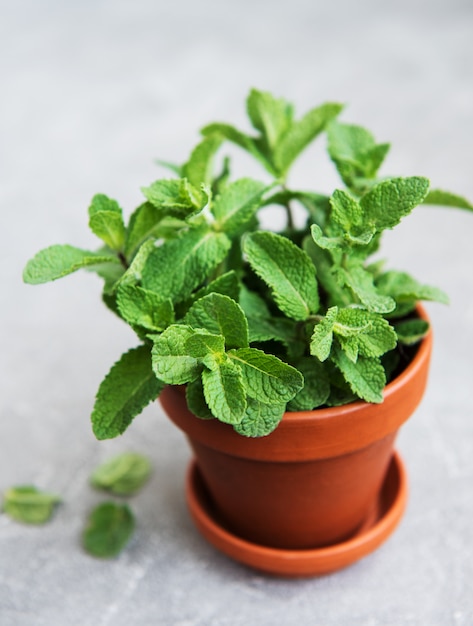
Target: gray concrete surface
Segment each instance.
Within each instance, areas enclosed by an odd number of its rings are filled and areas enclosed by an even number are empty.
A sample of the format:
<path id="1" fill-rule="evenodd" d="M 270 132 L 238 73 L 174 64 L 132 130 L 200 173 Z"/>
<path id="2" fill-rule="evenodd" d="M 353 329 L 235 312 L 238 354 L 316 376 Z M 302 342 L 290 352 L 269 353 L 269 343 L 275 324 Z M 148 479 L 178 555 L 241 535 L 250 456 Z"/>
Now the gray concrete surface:
<path id="1" fill-rule="evenodd" d="M 128 213 L 140 200 L 139 188 L 161 175 L 153 158 L 184 161 L 201 125 L 217 117 L 244 124 L 243 100 L 250 86 L 269 89 L 296 102 L 300 112 L 324 100 L 337 99 L 349 104 L 343 119 L 368 125 L 380 140 L 393 141 L 388 173 L 428 175 L 437 185 L 473 197 L 471 158 L 473 142 L 473 6 L 466 0 L 377 2 L 373 0 L 320 2 L 308 0 L 201 2 L 21 0 L 0 3 L 0 193 L 1 211 L 0 490 L 28 481 L 61 494 L 64 502 L 50 524 L 42 528 L 25 527 L 0 514 L 0 625 L 5 626 L 241 626 L 306 625 L 323 626 L 467 626 L 473 624 L 473 450 L 472 389 L 473 309 L 472 246 L 473 216 L 460 211 L 421 208 L 386 240 L 384 251 L 393 267 L 410 270 L 421 280 L 442 286 L 451 296 L 451 306 L 430 305 L 436 338 L 429 390 L 419 411 L 404 428 L 398 444 L 409 470 L 410 502 L 400 528 L 380 550 L 353 567 L 324 578 L 296 581 L 272 579 L 230 561 L 203 541 L 188 518 L 183 496 L 183 480 L 189 453 L 184 440 L 155 405 L 147 409 L 122 439 L 101 443 L 94 440 L 88 422 L 96 387 L 112 362 L 135 341 L 132 333 L 99 303 L 100 282 L 85 273 L 36 289 L 21 284 L 22 265 L 38 249 L 56 241 L 95 246 L 86 226 L 86 209 L 93 194 L 99 191 L 118 198 Z M 155 469 L 149 486 L 131 501 L 139 523 L 130 547 L 116 560 L 101 563 L 82 553 L 78 538 L 88 509 L 102 498 L 87 486 L 88 475 L 98 462 L 125 448 L 150 455 Z M 302 157 L 295 182 L 330 192 L 335 179 L 331 168 L 312 165 L 318 151 Z"/>

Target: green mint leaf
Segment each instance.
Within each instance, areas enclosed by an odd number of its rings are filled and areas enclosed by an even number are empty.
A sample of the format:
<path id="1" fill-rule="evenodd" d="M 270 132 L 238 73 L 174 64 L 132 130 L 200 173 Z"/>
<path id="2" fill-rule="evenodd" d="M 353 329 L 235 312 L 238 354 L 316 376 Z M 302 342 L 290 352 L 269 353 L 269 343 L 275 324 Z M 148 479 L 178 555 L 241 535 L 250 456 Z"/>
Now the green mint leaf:
<path id="1" fill-rule="evenodd" d="M 303 375 L 304 379 L 304 386 L 288 404 L 288 410 L 293 411 L 299 411 L 312 410 L 325 404 L 330 394 L 330 385 L 325 368 L 317 358 L 306 357 L 298 360 L 294 364 Z"/>
<path id="2" fill-rule="evenodd" d="M 334 220 L 342 227 L 345 232 L 349 232 L 355 227 L 361 226 L 363 218 L 362 210 L 360 204 L 355 200 L 346 192 L 342 190 L 336 190 L 330 199 L 331 210 L 332 208 L 331 214 Z"/>
<path id="3" fill-rule="evenodd" d="M 315 327 L 311 338 L 310 349 L 311 355 L 315 356 L 322 362 L 326 360 L 329 356 L 331 351 L 333 339 L 333 329 L 338 313 L 338 307 L 335 306 L 328 309 L 326 316 L 317 323 Z"/>
<path id="4" fill-rule="evenodd" d="M 274 404 L 267 404 L 250 397 L 247 406 L 245 414 L 242 420 L 239 424 L 234 425 L 234 430 L 240 434 L 249 437 L 260 437 L 265 436 L 273 432 L 280 422 L 284 415 L 286 407 L 286 403 Z"/>
<path id="5" fill-rule="evenodd" d="M 107 491 L 116 495 L 125 496 L 132 495 L 140 490 L 150 477 L 152 467 L 149 459 L 140 454 L 131 452 L 124 452 L 106 461 L 94 470 L 90 478 L 90 482 L 95 487 Z"/>
<path id="6" fill-rule="evenodd" d="M 427 334 L 429 330 L 429 323 L 424 320 L 418 319 L 409 320 L 397 323 L 394 326 L 399 342 L 405 345 L 412 345 L 417 343 L 423 339 Z"/>
<path id="7" fill-rule="evenodd" d="M 107 263 L 119 264 L 118 258 L 113 256 L 84 250 L 68 245 L 53 245 L 37 253 L 27 264 L 24 270 L 23 277 L 24 282 L 31 284 L 40 284 L 53 281 L 76 271 L 82 268 L 92 268 L 97 265 Z"/>
<path id="8" fill-rule="evenodd" d="M 239 301 L 240 284 L 238 276 L 234 270 L 230 270 L 209 283 L 208 285 L 197 292 L 196 300 L 212 293 L 218 293 L 227 296 L 236 301 Z"/>
<path id="9" fill-rule="evenodd" d="M 449 304 L 449 298 L 441 289 L 432 286 L 421 284 L 408 274 L 403 272 L 390 271 L 381 275 L 376 281 L 376 285 L 379 292 L 393 298 L 397 303 L 410 302 L 419 300 L 434 301 L 445 304 Z"/>
<path id="10" fill-rule="evenodd" d="M 296 369 L 280 360 L 275 356 L 254 348 L 246 348 L 229 351 L 228 356 L 240 367 L 246 392 L 249 396 L 264 403 L 281 403 L 290 401 L 303 386 L 303 377 Z"/>
<path id="11" fill-rule="evenodd" d="M 275 166 L 279 173 L 285 174 L 293 162 L 299 155 L 315 138 L 319 134 L 323 131 L 328 123 L 339 114 L 343 107 L 339 104 L 335 103 L 326 103 L 313 109 L 304 115 L 299 121 L 293 122 L 285 134 L 283 135 L 275 148 L 273 158 Z"/>
<path id="12" fill-rule="evenodd" d="M 192 334 L 186 341 L 185 346 L 186 350 L 190 356 L 197 359 L 203 363 L 208 369 L 213 370 L 219 367 L 224 358 L 225 350 L 225 338 L 221 335 L 216 335 L 206 332 L 200 331 Z"/>
<path id="13" fill-rule="evenodd" d="M 136 325 L 151 331 L 162 331 L 174 322 L 174 311 L 172 303 L 170 299 L 163 300 L 158 294 L 138 286 L 123 284 L 117 289 L 117 303 L 118 309 L 122 317 L 131 325 Z"/>
<path id="14" fill-rule="evenodd" d="M 296 320 L 305 320 L 312 313 L 316 312 L 319 307 L 319 298 L 314 266 L 305 252 L 285 237 L 269 232 L 261 231 L 248 235 L 244 243 L 244 251 L 252 268 L 261 279 L 271 288 L 275 302 L 284 314 Z"/>
<path id="15" fill-rule="evenodd" d="M 267 188 L 263 183 L 247 178 L 243 178 L 238 180 L 226 187 L 220 195 L 215 200 L 213 204 L 212 211 L 216 219 L 215 226 L 217 230 L 223 231 L 230 235 L 237 234 L 240 228 L 246 224 L 253 218 L 261 204 L 262 195 Z"/>
<path id="16" fill-rule="evenodd" d="M 134 286 L 142 280 L 142 273 L 148 258 L 152 251 L 156 248 L 155 243 L 151 238 L 142 244 L 133 259 L 133 260 L 128 268 L 113 286 L 113 290 L 117 291 L 121 285 L 130 285 Z"/>
<path id="17" fill-rule="evenodd" d="M 189 410 L 197 417 L 201 419 L 215 419 L 207 404 L 204 394 L 202 379 L 200 377 L 186 385 L 186 399 Z"/>
<path id="18" fill-rule="evenodd" d="M 125 239 L 126 232 L 122 214 L 122 210 L 116 201 L 107 197 L 103 194 L 98 194 L 93 197 L 88 210 L 89 216 L 89 226 L 93 233 L 103 240 L 108 247 L 117 251 L 122 249 Z"/>
<path id="19" fill-rule="evenodd" d="M 225 234 L 212 231 L 204 225 L 188 231 L 178 238 L 167 242 L 153 250 L 148 257 L 142 273 L 142 283 L 143 287 L 159 294 L 163 299 L 170 298 L 175 302 L 179 302 L 187 298 L 193 290 L 202 284 L 208 277 L 210 273 L 224 258 L 230 247 L 230 241 Z"/>
<path id="20" fill-rule="evenodd" d="M 113 438 L 123 433 L 134 419 L 149 403 L 157 398 L 164 384 L 156 378 L 152 370 L 150 354 L 148 346 L 143 345 L 126 352 L 112 368 L 100 385 L 91 417 L 94 434 L 99 440 Z"/>
<path id="21" fill-rule="evenodd" d="M 353 264 L 349 269 L 339 268 L 339 275 L 344 284 L 350 288 L 360 301 L 369 311 L 379 313 L 389 313 L 395 310 L 396 304 L 393 298 L 387 295 L 383 295 L 381 289 L 374 285 L 373 279 L 373 275 L 361 266 Z"/>
<path id="22" fill-rule="evenodd" d="M 94 508 L 90 514 L 85 528 L 82 535 L 82 543 L 85 550 L 91 555 L 98 558 L 111 558 L 116 556 L 123 550 L 130 540 L 135 528 L 135 524 L 134 517 L 129 507 L 124 504 L 119 504 L 112 502 L 105 502 Z"/>
<path id="23" fill-rule="evenodd" d="M 332 259 L 329 253 L 317 245 L 311 236 L 306 236 L 303 241 L 302 247 L 317 269 L 317 278 L 328 295 L 329 306 L 336 305 L 345 306 L 351 303 L 352 299 L 350 291 L 342 287 L 339 282 L 337 277 Z"/>
<path id="24" fill-rule="evenodd" d="M 213 158 L 222 143 L 223 139 L 220 135 L 210 135 L 202 140 L 193 150 L 188 162 L 183 167 L 182 172 L 182 176 L 187 178 L 196 189 L 200 189 L 201 184 L 208 185 L 212 182 L 213 168 Z"/>
<path id="25" fill-rule="evenodd" d="M 50 520 L 55 507 L 61 500 L 58 496 L 41 490 L 33 486 L 27 485 L 8 488 L 4 494 L 3 505 L 3 510 L 8 516 L 17 521 L 28 524 L 42 524 Z"/>
<path id="26" fill-rule="evenodd" d="M 240 306 L 233 300 L 227 296 L 216 293 L 211 293 L 195 302 L 189 310 L 185 318 L 185 323 L 196 329 L 201 328 L 217 335 L 223 335 L 225 338 L 225 343 L 228 349 L 244 347 L 248 346 L 249 341 L 248 336 L 248 324 L 244 313 Z"/>
<path id="27" fill-rule="evenodd" d="M 379 357 L 396 347 L 397 341 L 396 332 L 381 315 L 369 312 L 362 309 L 353 308 L 339 310 L 336 322 L 334 326 L 334 332 L 339 338 L 342 347 L 352 361 L 356 362 L 359 354 L 369 357 Z"/>
<path id="28" fill-rule="evenodd" d="M 267 147 L 270 151 L 274 149 L 283 134 L 287 131 L 291 124 L 293 113 L 293 107 L 283 99 L 277 99 L 272 94 L 252 89 L 246 101 L 248 115 L 255 129 L 259 130 L 263 136 Z"/>
<path id="29" fill-rule="evenodd" d="M 201 190 L 197 189 L 185 178 L 179 179 L 165 179 L 157 180 L 148 187 L 142 188 L 142 191 L 147 200 L 154 206 L 170 215 L 181 218 L 185 218 L 201 210 L 207 202 L 208 198 Z"/>
<path id="30" fill-rule="evenodd" d="M 407 215 L 427 197 L 429 186 L 428 179 L 421 177 L 409 177 L 407 178 L 395 178 L 380 182 L 361 198 L 360 202 L 363 212 L 363 224 L 368 228 L 372 227 L 379 231 L 392 228 L 398 224 L 403 217 Z"/>
<path id="31" fill-rule="evenodd" d="M 133 213 L 130 218 L 128 226 L 125 247 L 125 255 L 129 258 L 133 258 L 136 252 L 144 242 L 151 238 L 156 238 L 159 234 L 159 228 L 164 212 L 148 202 L 143 202 Z"/>
<path id="32" fill-rule="evenodd" d="M 342 179 L 348 187 L 357 193 L 364 193 L 370 186 L 390 147 L 390 144 L 376 144 L 373 136 L 369 131 L 359 126 L 333 122 L 328 126 L 329 154 L 336 166 Z"/>
<path id="33" fill-rule="evenodd" d="M 332 359 L 341 372 L 348 383 L 352 391 L 359 397 L 370 403 L 381 403 L 383 400 L 382 392 L 386 383 L 386 378 L 384 369 L 379 359 L 360 356 L 354 364 L 343 351 L 339 349 L 332 352 Z"/>
<path id="34" fill-rule="evenodd" d="M 213 123 L 203 128 L 201 132 L 205 137 L 216 134 L 219 135 L 242 148 L 248 152 L 261 163 L 270 174 L 277 176 L 278 174 L 267 157 L 259 148 L 255 139 L 248 136 L 230 125 L 222 123 Z"/>
<path id="35" fill-rule="evenodd" d="M 190 326 L 180 325 L 171 325 L 162 334 L 154 337 L 154 344 L 152 350 L 152 365 L 155 375 L 166 384 L 179 385 L 191 382 L 197 378 L 201 371 L 202 367 L 196 358 L 189 355 L 186 345 L 187 340 L 194 334 L 194 330 Z"/>
<path id="36" fill-rule="evenodd" d="M 238 424 L 243 418 L 247 407 L 246 396 L 241 369 L 230 360 L 226 360 L 216 370 L 203 370 L 202 375 L 203 389 L 206 402 L 212 413 L 216 418 L 225 423 L 234 424 Z"/>
<path id="37" fill-rule="evenodd" d="M 463 197 L 447 191 L 435 189 L 436 190 L 430 190 L 423 202 L 429 205 L 436 205 L 448 207 L 459 208 L 469 210 L 473 210 L 473 204 Z"/>
<path id="38" fill-rule="evenodd" d="M 283 344 L 289 349 L 295 348 L 299 343 L 296 335 L 294 323 L 286 318 L 269 316 L 266 318 L 248 316 L 248 323 L 250 343 L 256 342 L 277 341 Z"/>
<path id="39" fill-rule="evenodd" d="M 312 224 L 311 229 L 311 234 L 314 242 L 322 249 L 327 250 L 334 251 L 334 256 L 340 256 L 340 253 L 347 247 L 345 244 L 344 238 L 339 236 L 335 237 L 328 237 L 324 235 L 322 229 L 316 224 Z"/>

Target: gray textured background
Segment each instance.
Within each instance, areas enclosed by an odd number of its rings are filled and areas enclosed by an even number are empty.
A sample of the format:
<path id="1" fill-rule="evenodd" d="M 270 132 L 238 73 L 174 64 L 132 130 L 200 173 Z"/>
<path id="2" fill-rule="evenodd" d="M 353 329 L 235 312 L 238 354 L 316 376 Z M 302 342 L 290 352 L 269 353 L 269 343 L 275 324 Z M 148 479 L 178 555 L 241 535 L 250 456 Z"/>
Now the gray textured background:
<path id="1" fill-rule="evenodd" d="M 42 528 L 24 527 L 0 515 L 0 625 L 5 626 L 103 626 L 112 625 L 233 626 L 247 625 L 462 626 L 473 625 L 473 445 L 472 394 L 473 306 L 472 249 L 473 215 L 453 210 L 420 208 L 386 239 L 385 252 L 394 268 L 408 269 L 423 281 L 439 285 L 451 294 L 452 306 L 429 305 L 436 339 L 429 391 L 415 416 L 404 428 L 398 444 L 409 470 L 410 504 L 399 530 L 378 552 L 353 567 L 321 579 L 291 581 L 268 578 L 227 560 L 201 539 L 188 518 L 183 497 L 183 480 L 189 453 L 184 440 L 156 406 L 149 407 L 122 439 L 98 444 L 90 433 L 89 416 L 96 387 L 113 361 L 136 341 L 131 332 L 99 303 L 100 281 L 85 272 L 37 289 L 21 284 L 23 263 L 40 248 L 60 241 L 88 247 L 96 245 L 86 226 L 86 209 L 93 194 L 100 191 L 118 199 L 128 214 L 140 201 L 139 187 L 164 174 L 152 163 L 155 157 L 184 161 L 201 125 L 216 118 L 245 124 L 243 101 L 250 86 L 269 89 L 297 103 L 299 113 L 329 98 L 349 103 L 343 119 L 369 126 L 380 141 L 393 141 L 386 173 L 427 175 L 439 186 L 473 197 L 471 162 L 473 139 L 473 8 L 470 1 L 316 2 L 309 0 L 202 2 L 21 0 L 0 3 L 0 142 L 1 260 L 0 491 L 13 484 L 31 482 L 61 494 L 65 501 L 50 524 Z M 155 467 L 151 483 L 132 502 L 138 521 L 136 537 L 118 560 L 102 563 L 83 554 L 77 541 L 88 509 L 102 498 L 86 485 L 90 470 L 101 460 L 125 448 L 151 455 Z M 301 159 L 294 182 L 329 192 L 336 179 L 330 165 L 316 166 L 317 149 Z"/>

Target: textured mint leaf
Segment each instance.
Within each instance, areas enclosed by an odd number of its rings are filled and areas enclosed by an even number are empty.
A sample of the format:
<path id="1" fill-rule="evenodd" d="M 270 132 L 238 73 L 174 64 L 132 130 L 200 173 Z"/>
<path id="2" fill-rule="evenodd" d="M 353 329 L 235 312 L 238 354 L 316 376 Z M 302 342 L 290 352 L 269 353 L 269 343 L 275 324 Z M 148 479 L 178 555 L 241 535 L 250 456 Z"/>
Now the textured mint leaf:
<path id="1" fill-rule="evenodd" d="M 274 299 L 279 308 L 288 316 L 296 320 L 305 320 L 312 313 L 316 312 L 319 307 L 319 299 L 314 266 L 305 252 L 286 238 L 271 232 L 260 231 L 247 236 L 244 243 L 244 251 L 252 268 L 261 279 L 271 288 Z"/>
<path id="2" fill-rule="evenodd" d="M 159 234 L 159 228 L 164 212 L 148 202 L 143 202 L 133 213 L 130 218 L 127 230 L 127 234 L 125 246 L 125 253 L 128 258 L 132 258 L 141 245 L 147 240 L 151 238 L 156 238 Z"/>
<path id="3" fill-rule="evenodd" d="M 334 327 L 334 332 L 339 338 L 342 347 L 352 361 L 356 362 L 359 354 L 370 357 L 379 357 L 396 347 L 397 341 L 396 333 L 387 320 L 380 315 L 360 309 L 351 308 L 340 310 Z"/>
<path id="4" fill-rule="evenodd" d="M 252 89 L 247 99 L 247 112 L 254 128 L 260 131 L 264 137 L 265 143 L 269 150 L 272 151 L 278 143 L 282 135 L 287 131 L 291 124 L 293 113 L 293 107 L 283 99 L 277 99 L 272 94 Z"/>
<path id="5" fill-rule="evenodd" d="M 162 331 L 174 322 L 174 311 L 172 303 L 170 299 L 163 300 L 159 295 L 154 292 L 144 289 L 138 286 L 124 284 L 119 287 L 117 291 L 117 306 L 122 317 L 130 324 L 139 326 L 151 331 Z"/>
<path id="6" fill-rule="evenodd" d="M 298 411 L 311 410 L 323 405 L 327 400 L 330 394 L 330 385 L 325 368 L 316 358 L 305 357 L 299 360 L 294 364 L 303 375 L 304 379 L 304 386 L 289 403 L 287 408 L 291 411 Z"/>
<path id="7" fill-rule="evenodd" d="M 412 345 L 419 342 L 421 340 L 426 336 L 429 330 L 429 323 L 424 320 L 418 319 L 409 320 L 397 323 L 394 326 L 399 342 L 405 345 Z"/>
<path id="8" fill-rule="evenodd" d="M 201 285 L 208 277 L 210 273 L 224 258 L 230 247 L 230 242 L 225 234 L 214 232 L 204 225 L 188 231 L 178 238 L 167 242 L 153 250 L 148 257 L 142 273 L 142 281 L 143 287 L 159 294 L 163 299 L 170 298 L 175 302 L 181 301 L 188 297 L 194 289 Z"/>
<path id="9" fill-rule="evenodd" d="M 199 360 L 209 369 L 213 370 L 219 367 L 224 358 L 225 352 L 225 338 L 221 335 L 216 335 L 206 332 L 194 332 L 186 341 L 185 346 L 186 350 L 190 356 Z"/>
<path id="10" fill-rule="evenodd" d="M 336 190 L 330 199 L 331 208 L 332 210 L 331 214 L 334 220 L 342 227 L 345 232 L 349 232 L 355 227 L 361 226 L 363 217 L 360 204 L 355 200 L 346 192 L 342 190 Z"/>
<path id="11" fill-rule="evenodd" d="M 201 130 L 202 134 L 207 137 L 216 134 L 221 136 L 242 148 L 251 154 L 255 158 L 272 174 L 277 176 L 277 173 L 265 154 L 260 150 L 254 138 L 251 137 L 241 132 L 232 126 L 224 123 L 214 123 L 205 127 Z"/>
<path id="12" fill-rule="evenodd" d="M 114 285 L 116 291 L 120 285 L 135 285 L 141 281 L 143 271 L 149 256 L 156 248 L 155 241 L 151 239 L 148 239 L 141 245 L 128 268 Z"/>
<path id="13" fill-rule="evenodd" d="M 373 320 L 378 317 L 362 308 L 346 308 L 338 311 L 333 329 L 336 334 L 345 337 L 349 337 L 358 335 L 364 332 L 371 331 Z"/>
<path id="14" fill-rule="evenodd" d="M 200 377 L 186 385 L 186 399 L 189 410 L 197 417 L 201 419 L 214 419 L 214 417 L 208 406 L 204 395 L 202 379 Z"/>
<path id="15" fill-rule="evenodd" d="M 223 140 L 222 136 L 216 135 L 210 135 L 206 137 L 194 148 L 188 161 L 183 167 L 182 172 L 182 176 L 188 179 L 191 184 L 199 190 L 202 184 L 208 185 L 212 182 L 213 168 L 213 159 Z"/>
<path id="16" fill-rule="evenodd" d="M 22 485 L 8 488 L 3 495 L 3 510 L 8 516 L 17 521 L 28 524 L 42 524 L 50 520 L 56 506 L 61 500 L 58 496 L 44 491 L 30 485 Z"/>
<path id="17" fill-rule="evenodd" d="M 349 287 L 367 309 L 372 312 L 383 313 L 389 313 L 395 310 L 396 304 L 392 297 L 386 295 L 374 284 L 372 275 L 360 265 L 353 265 L 348 269 L 339 269 L 339 275 L 345 285 Z"/>
<path id="18" fill-rule="evenodd" d="M 110 249 L 117 251 L 121 250 L 124 244 L 126 232 L 122 216 L 112 211 L 100 211 L 92 215 L 89 220 L 89 226 L 93 233 L 99 237 Z"/>
<path id="19" fill-rule="evenodd" d="M 211 293 L 195 302 L 188 312 L 185 318 L 186 323 L 196 329 L 202 328 L 216 335 L 223 335 L 225 338 L 225 343 L 228 349 L 244 347 L 248 346 L 248 324 L 244 313 L 240 306 L 233 300 L 227 296 L 216 293 Z"/>
<path id="20" fill-rule="evenodd" d="M 241 369 L 231 361 L 227 360 L 214 370 L 203 370 L 202 375 L 203 389 L 206 402 L 214 416 L 222 422 L 232 424 L 238 424 L 243 418 L 247 407 L 246 396 Z"/>
<path id="21" fill-rule="evenodd" d="M 190 326 L 180 325 L 171 325 L 162 334 L 154 337 L 154 344 L 152 350 L 152 365 L 155 375 L 166 384 L 178 385 L 187 383 L 196 379 L 200 374 L 202 367 L 197 359 L 189 355 L 186 345 L 187 340 L 195 333 Z"/>
<path id="22" fill-rule="evenodd" d="M 286 407 L 286 403 L 274 404 L 266 404 L 250 397 L 247 406 L 245 414 L 242 420 L 239 424 L 234 425 L 234 430 L 240 434 L 249 437 L 258 437 L 265 436 L 273 432 L 280 422 L 284 415 Z"/>
<path id="23" fill-rule="evenodd" d="M 376 285 L 379 292 L 393 298 L 397 303 L 410 302 L 419 300 L 434 301 L 445 304 L 449 304 L 449 298 L 441 289 L 432 286 L 421 284 L 408 274 L 403 272 L 390 271 L 381 275 L 376 281 Z"/>
<path id="24" fill-rule="evenodd" d="M 333 351 L 332 358 L 348 383 L 352 391 L 360 398 L 372 403 L 381 403 L 383 400 L 382 392 L 386 383 L 385 371 L 379 359 L 360 356 L 354 364 L 341 349 Z"/>
<path id="25" fill-rule="evenodd" d="M 328 148 L 330 157 L 335 164 L 343 180 L 347 186 L 357 192 L 364 191 L 364 187 L 369 186 L 370 182 L 376 175 L 390 147 L 389 144 L 376 144 L 373 136 L 368 130 L 359 126 L 332 122 L 328 128 L 328 135 L 329 143 Z"/>
<path id="26" fill-rule="evenodd" d="M 84 250 L 68 245 L 53 245 L 37 253 L 27 264 L 24 270 L 23 277 L 24 282 L 31 284 L 40 284 L 55 280 L 72 273 L 82 268 L 91 268 L 96 265 L 107 263 L 119 263 L 118 259 L 113 256 Z"/>
<path id="27" fill-rule="evenodd" d="M 317 323 L 315 327 L 311 338 L 310 349 L 311 355 L 315 356 L 322 362 L 326 360 L 330 355 L 333 339 L 333 329 L 338 313 L 338 307 L 335 306 L 328 309 L 326 316 Z"/>
<path id="28" fill-rule="evenodd" d="M 150 477 L 152 467 L 149 459 L 140 454 L 132 452 L 124 452 L 107 460 L 94 470 L 90 478 L 91 484 L 95 487 L 117 495 L 131 495 L 139 491 L 144 485 Z"/>
<path id="29" fill-rule="evenodd" d="M 135 528 L 135 520 L 130 508 L 125 504 L 118 504 L 114 502 L 106 502 L 95 507 L 89 515 L 86 526 L 82 535 L 82 543 L 85 550 L 91 555 L 98 558 L 111 558 L 116 556 L 125 548 L 132 536 Z"/>
<path id="30" fill-rule="evenodd" d="M 237 233 L 241 227 L 245 225 L 256 213 L 261 204 L 262 195 L 267 188 L 263 183 L 247 178 L 243 178 L 238 180 L 226 187 L 220 195 L 215 200 L 213 204 L 212 211 L 216 219 L 215 228 L 231 235 Z"/>
<path id="31" fill-rule="evenodd" d="M 240 283 L 237 273 L 233 270 L 230 270 L 209 283 L 208 285 L 197 292 L 196 297 L 197 299 L 212 293 L 218 293 L 229 297 L 236 301 L 239 301 Z"/>
<path id="32" fill-rule="evenodd" d="M 229 351 L 228 356 L 240 367 L 246 392 L 249 396 L 265 403 L 282 403 L 291 400 L 303 385 L 303 377 L 296 369 L 280 360 L 275 356 L 254 348 L 246 348 Z"/>
<path id="33" fill-rule="evenodd" d="M 242 284 L 240 290 L 239 303 L 247 317 L 259 318 L 257 317 L 265 318 L 269 318 L 271 314 L 265 300 L 254 291 L 252 291 Z"/>
<path id="34" fill-rule="evenodd" d="M 99 440 L 113 438 L 123 433 L 134 419 L 149 403 L 157 398 L 163 387 L 163 383 L 157 380 L 152 370 L 149 347 L 144 345 L 133 349 L 123 355 L 120 359 L 112 368 L 100 385 L 91 417 L 94 434 Z"/>
<path id="35" fill-rule="evenodd" d="M 442 190 L 436 189 L 434 190 L 430 190 L 423 202 L 430 205 L 438 205 L 448 207 L 459 208 L 469 210 L 473 210 L 473 204 L 465 198 L 456 194 Z"/>
<path id="36" fill-rule="evenodd" d="M 294 349 L 299 346 L 300 340 L 297 336 L 294 322 L 286 318 L 269 316 L 266 318 L 248 316 L 248 323 L 250 343 L 256 342 L 277 341 L 283 344 L 290 350 Z"/>
<path id="37" fill-rule="evenodd" d="M 324 250 L 334 251 L 333 257 L 341 256 L 341 252 L 346 249 L 345 241 L 342 236 L 329 237 L 324 235 L 322 229 L 316 224 L 311 224 L 311 233 L 313 240 L 318 246 Z"/>
<path id="38" fill-rule="evenodd" d="M 409 177 L 407 178 L 395 178 L 380 182 L 361 198 L 360 203 L 363 210 L 363 223 L 367 228 L 372 227 L 379 231 L 392 228 L 398 224 L 403 217 L 407 215 L 427 197 L 429 186 L 428 179 L 421 177 Z"/>
<path id="39" fill-rule="evenodd" d="M 165 179 L 157 180 L 148 187 L 142 188 L 142 191 L 147 200 L 153 205 L 171 215 L 178 217 L 185 218 L 202 209 L 207 202 L 207 196 L 201 190 L 197 189 L 185 178 L 179 179 Z"/>
<path id="40" fill-rule="evenodd" d="M 311 110 L 302 117 L 299 121 L 293 122 L 278 142 L 274 150 L 274 154 L 273 158 L 274 164 L 279 173 L 285 174 L 293 162 L 299 155 L 325 128 L 327 124 L 339 114 L 343 107 L 339 104 L 335 103 L 326 103 Z"/>
<path id="41" fill-rule="evenodd" d="M 113 250 L 121 250 L 124 243 L 126 233 L 121 208 L 117 202 L 103 194 L 95 194 L 88 209 L 89 219 L 89 226 L 93 233 L 103 240 L 107 246 Z"/>
<path id="42" fill-rule="evenodd" d="M 303 241 L 302 247 L 317 269 L 317 278 L 328 296 L 328 300 L 329 306 L 335 305 L 346 306 L 352 302 L 351 292 L 343 287 L 340 283 L 336 274 L 334 264 L 329 252 L 328 252 L 316 245 L 316 244 L 311 236 L 306 236 Z"/>

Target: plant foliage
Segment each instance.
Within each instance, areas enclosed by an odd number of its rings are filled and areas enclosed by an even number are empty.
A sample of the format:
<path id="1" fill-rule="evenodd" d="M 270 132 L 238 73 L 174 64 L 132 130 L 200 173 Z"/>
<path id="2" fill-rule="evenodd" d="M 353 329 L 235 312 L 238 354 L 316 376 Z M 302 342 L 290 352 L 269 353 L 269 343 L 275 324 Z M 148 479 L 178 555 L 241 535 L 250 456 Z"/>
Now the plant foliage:
<path id="1" fill-rule="evenodd" d="M 389 143 L 378 143 L 366 128 L 337 121 L 343 106 L 327 102 L 297 118 L 292 104 L 254 88 L 247 98 L 247 111 L 253 131 L 246 132 L 226 123 L 213 123 L 202 129 L 202 138 L 182 167 L 166 165 L 175 177 L 157 180 L 142 189 L 144 200 L 125 222 L 119 203 L 102 194 L 94 196 L 88 210 L 90 230 L 102 241 L 98 251 L 87 251 L 63 244 L 40 251 L 25 267 L 24 281 L 34 284 L 54 280 L 84 267 L 104 278 L 103 301 L 137 333 L 140 344 L 121 357 L 100 386 L 92 416 L 93 430 L 99 439 L 119 436 L 143 408 L 158 396 L 164 385 L 185 385 L 189 409 L 201 419 L 217 419 L 232 426 L 240 434 L 251 437 L 267 435 L 276 428 L 286 410 L 305 410 L 347 403 L 357 399 L 378 403 L 383 401 L 383 389 L 428 330 L 428 324 L 414 315 L 418 300 L 448 301 L 442 290 L 418 282 L 406 273 L 390 270 L 370 259 L 378 251 L 383 230 L 392 229 L 420 203 L 438 204 L 472 210 L 470 202 L 452 193 L 431 189 L 425 177 L 380 177 L 379 170 L 389 150 Z M 309 144 L 324 133 L 327 138 L 328 153 L 341 178 L 341 185 L 331 194 L 291 188 L 287 178 L 296 159 Z M 221 147 L 230 143 L 246 151 L 267 171 L 262 181 L 246 177 L 231 178 L 228 156 L 215 166 Z M 288 223 L 278 232 L 260 229 L 260 211 L 275 204 L 285 209 Z M 304 212 L 305 227 L 295 228 L 294 211 Z"/>

